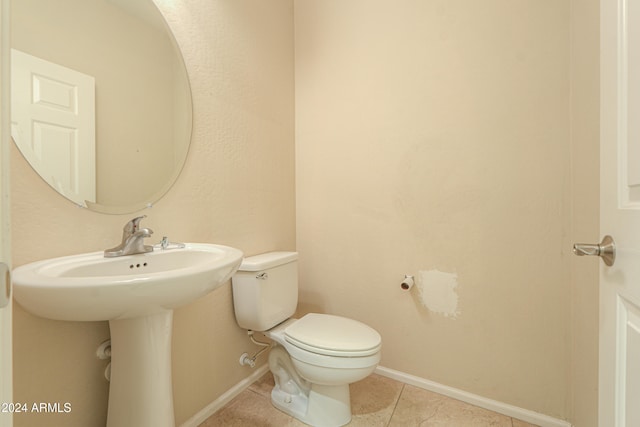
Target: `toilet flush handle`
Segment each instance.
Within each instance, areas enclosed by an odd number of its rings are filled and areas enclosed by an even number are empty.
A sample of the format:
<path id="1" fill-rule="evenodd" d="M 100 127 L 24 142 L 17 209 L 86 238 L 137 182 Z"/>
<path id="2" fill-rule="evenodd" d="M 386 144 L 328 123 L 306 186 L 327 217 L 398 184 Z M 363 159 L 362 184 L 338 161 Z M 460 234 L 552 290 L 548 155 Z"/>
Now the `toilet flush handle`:
<path id="1" fill-rule="evenodd" d="M 256 275 L 256 279 L 263 280 L 267 280 L 268 278 L 268 273 L 266 272 L 262 272 Z"/>

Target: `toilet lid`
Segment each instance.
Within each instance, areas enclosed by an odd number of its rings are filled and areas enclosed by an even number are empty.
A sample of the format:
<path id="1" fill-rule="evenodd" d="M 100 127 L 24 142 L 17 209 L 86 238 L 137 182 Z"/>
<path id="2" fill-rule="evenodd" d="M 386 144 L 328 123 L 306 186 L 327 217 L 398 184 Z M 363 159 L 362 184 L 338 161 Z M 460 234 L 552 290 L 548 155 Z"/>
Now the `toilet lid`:
<path id="1" fill-rule="evenodd" d="M 285 329 L 285 337 L 286 341 L 296 346 L 314 353 L 347 357 L 366 356 L 374 354 L 380 350 L 381 338 L 378 332 L 361 322 L 343 317 L 323 314 L 309 313 Z"/>

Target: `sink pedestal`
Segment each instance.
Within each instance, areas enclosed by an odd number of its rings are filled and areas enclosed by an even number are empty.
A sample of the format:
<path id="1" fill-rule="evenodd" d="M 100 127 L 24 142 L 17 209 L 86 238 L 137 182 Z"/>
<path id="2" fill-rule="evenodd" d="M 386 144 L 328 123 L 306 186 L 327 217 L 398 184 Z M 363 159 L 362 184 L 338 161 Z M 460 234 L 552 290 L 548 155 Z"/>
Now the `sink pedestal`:
<path id="1" fill-rule="evenodd" d="M 109 321 L 111 337 L 111 374 L 108 409 L 107 427 L 175 427 L 172 388 L 171 347 L 173 310 L 168 310 L 157 314 L 141 317 Z"/>

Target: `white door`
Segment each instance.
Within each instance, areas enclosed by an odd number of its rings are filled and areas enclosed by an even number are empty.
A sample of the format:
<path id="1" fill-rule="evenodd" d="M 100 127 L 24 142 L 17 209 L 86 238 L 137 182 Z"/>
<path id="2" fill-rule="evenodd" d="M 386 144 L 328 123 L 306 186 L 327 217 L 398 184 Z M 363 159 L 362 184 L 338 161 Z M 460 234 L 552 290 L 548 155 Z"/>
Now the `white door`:
<path id="1" fill-rule="evenodd" d="M 86 201 L 95 202 L 96 185 L 95 170 L 95 81 L 93 77 L 25 53 L 12 48 L 11 63 L 11 73 L 12 85 L 11 105 L 12 135 L 16 144 L 26 159 L 45 181 L 66 197 L 78 204 L 84 206 Z"/>
<path id="2" fill-rule="evenodd" d="M 12 339 L 11 310 L 11 291 L 7 265 L 10 258 L 10 242 L 8 232 L 9 227 L 8 204 L 7 198 L 8 194 L 10 128 L 9 105 L 10 82 L 9 75 L 9 26 L 8 0 L 0 0 L 0 405 L 12 402 Z M 0 427 L 11 427 L 13 423 L 11 412 L 3 412 L 0 406 Z"/>
<path id="3" fill-rule="evenodd" d="M 600 340 L 599 385 L 599 427 L 640 427 L 640 0 L 601 0 L 601 168 L 601 234 L 614 236 L 616 244 L 616 261 L 610 268 L 601 263 L 600 276 Z"/>

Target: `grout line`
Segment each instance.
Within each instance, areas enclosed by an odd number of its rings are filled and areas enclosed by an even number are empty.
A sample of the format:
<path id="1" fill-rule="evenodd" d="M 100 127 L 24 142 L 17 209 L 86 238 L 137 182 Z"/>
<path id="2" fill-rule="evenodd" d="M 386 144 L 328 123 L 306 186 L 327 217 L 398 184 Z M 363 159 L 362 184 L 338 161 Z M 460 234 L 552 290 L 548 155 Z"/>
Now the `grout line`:
<path id="1" fill-rule="evenodd" d="M 403 392 L 406 385 L 407 384 L 401 383 L 402 385 L 402 387 L 399 393 L 394 406 L 393 410 L 389 419 L 386 425 L 386 427 L 389 427 L 395 413 Z"/>

